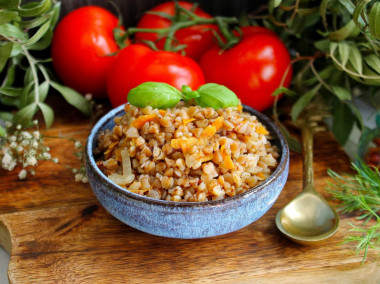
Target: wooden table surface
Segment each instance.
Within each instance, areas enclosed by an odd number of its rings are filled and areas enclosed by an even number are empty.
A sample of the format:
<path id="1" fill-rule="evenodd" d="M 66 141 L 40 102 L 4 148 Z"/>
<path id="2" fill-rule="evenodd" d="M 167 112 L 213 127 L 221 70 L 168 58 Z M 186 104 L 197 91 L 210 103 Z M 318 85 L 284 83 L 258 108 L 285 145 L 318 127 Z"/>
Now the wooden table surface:
<path id="1" fill-rule="evenodd" d="M 238 231 L 221 236 L 203 239 L 187 240 L 158 237 L 141 232 L 120 222 L 103 209 L 93 194 L 89 185 L 75 182 L 73 175 L 64 165 L 79 166 L 73 155 L 73 143 L 62 139 L 47 139 L 52 155 L 60 159 L 60 163 L 40 162 L 35 175 L 24 181 L 17 180 L 17 171 L 9 172 L 0 169 L 0 243 L 11 255 L 8 274 L 11 283 L 190 283 L 208 282 L 273 283 L 380 283 L 380 269 L 378 255 L 370 251 L 365 266 L 361 266 L 362 254 L 356 255 L 350 243 L 340 244 L 349 232 L 349 223 L 360 224 L 353 216 L 342 215 L 340 228 L 337 233 L 323 244 L 315 247 L 306 247 L 293 243 L 282 236 L 276 228 L 274 220 L 277 211 L 302 190 L 302 160 L 299 154 L 291 153 L 289 178 L 285 187 L 275 204 L 261 219 Z M 325 195 L 328 168 L 341 172 L 350 170 L 349 159 L 329 133 L 319 133 L 315 139 L 315 186 Z M 62 101 L 56 113 L 56 121 L 47 134 L 73 137 L 84 142 L 89 132 L 89 121 Z"/>

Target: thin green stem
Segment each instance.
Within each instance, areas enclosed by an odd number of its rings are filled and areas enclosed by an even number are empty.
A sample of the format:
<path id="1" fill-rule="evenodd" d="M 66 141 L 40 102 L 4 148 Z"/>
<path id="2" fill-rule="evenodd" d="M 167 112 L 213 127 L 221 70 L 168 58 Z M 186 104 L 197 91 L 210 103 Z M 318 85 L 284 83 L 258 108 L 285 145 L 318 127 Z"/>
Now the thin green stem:
<path id="1" fill-rule="evenodd" d="M 45 79 L 49 84 L 50 82 L 50 78 L 45 68 L 40 64 L 38 64 L 38 67 L 41 72 L 43 75 Z"/>
<path id="2" fill-rule="evenodd" d="M 29 52 L 25 46 L 22 46 L 22 48 L 27 59 L 30 65 L 33 77 L 34 83 L 34 93 L 35 103 L 38 104 L 39 102 L 39 81 L 37 72 L 36 67 L 36 63 L 35 59 L 31 56 Z"/>

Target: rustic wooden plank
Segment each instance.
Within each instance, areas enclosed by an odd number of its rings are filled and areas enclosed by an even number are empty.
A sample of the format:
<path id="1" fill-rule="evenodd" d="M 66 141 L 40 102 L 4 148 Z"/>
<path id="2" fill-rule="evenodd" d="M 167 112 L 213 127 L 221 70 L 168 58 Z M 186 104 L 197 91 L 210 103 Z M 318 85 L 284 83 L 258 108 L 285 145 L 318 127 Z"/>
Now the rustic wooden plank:
<path id="1" fill-rule="evenodd" d="M 218 281 L 223 282 L 288 283 L 309 283 L 317 280 L 323 283 L 378 283 L 380 279 L 378 257 L 373 251 L 369 255 L 365 265 L 361 266 L 362 255 L 354 255 L 353 244 L 340 244 L 350 228 L 349 223 L 360 224 L 353 216 L 342 216 L 341 226 L 336 234 L 322 245 L 315 247 L 305 247 L 293 243 L 282 236 L 275 226 L 274 219 L 277 211 L 302 190 L 302 160 L 299 154 L 291 153 L 289 179 L 277 202 L 261 219 L 241 230 L 222 236 L 204 239 L 186 240 L 164 238 L 146 234 L 121 223 L 104 210 L 94 196 L 89 185 L 75 182 L 72 173 L 60 164 L 41 162 L 36 175 L 25 181 L 18 181 L 16 172 L 0 171 L 0 244 L 10 252 L 9 278 L 12 283 L 82 283 L 213 282 Z M 315 183 L 320 192 L 326 195 L 323 190 L 326 186 L 327 167 L 337 171 L 349 171 L 350 167 L 348 158 L 329 133 L 321 133 L 316 136 L 315 159 Z M 49 134 L 54 135 L 61 133 L 84 141 L 89 131 L 89 121 L 73 110 L 68 111 L 64 104 L 57 111 L 57 119 Z M 49 142 L 53 156 L 57 156 L 62 162 L 75 166 L 77 162 L 72 155 L 72 142 L 52 138 Z"/>

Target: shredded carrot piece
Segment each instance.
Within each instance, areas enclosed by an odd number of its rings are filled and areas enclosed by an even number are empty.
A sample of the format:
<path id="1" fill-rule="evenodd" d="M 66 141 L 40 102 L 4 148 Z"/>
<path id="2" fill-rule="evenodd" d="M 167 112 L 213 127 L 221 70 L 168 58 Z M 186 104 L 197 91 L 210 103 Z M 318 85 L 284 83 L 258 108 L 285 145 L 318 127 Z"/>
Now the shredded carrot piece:
<path id="1" fill-rule="evenodd" d="M 188 119 L 184 119 L 183 121 L 183 125 L 186 125 L 191 122 L 195 120 L 195 118 L 192 118 Z"/>
<path id="2" fill-rule="evenodd" d="M 184 153 L 187 153 L 192 145 L 194 145 L 198 143 L 198 139 L 193 137 L 188 137 L 190 138 L 182 138 L 172 139 L 171 142 L 171 146 L 175 149 L 182 149 L 183 154 Z"/>
<path id="3" fill-rule="evenodd" d="M 217 133 L 221 128 L 222 128 L 224 120 L 224 117 L 218 117 L 212 124 L 212 126 L 214 126 L 216 130 Z"/>
<path id="4" fill-rule="evenodd" d="M 232 160 L 230 155 L 226 152 L 225 145 L 222 145 L 220 150 L 223 158 L 223 163 L 222 161 L 221 167 L 223 167 L 227 169 L 234 169 L 235 167 Z"/>
<path id="5" fill-rule="evenodd" d="M 201 136 L 204 137 L 209 137 L 213 136 L 216 132 L 216 127 L 212 125 L 210 125 L 205 128 L 204 129 L 202 132 Z"/>
<path id="6" fill-rule="evenodd" d="M 240 103 L 237 107 L 238 111 L 241 112 L 242 112 L 243 108 L 241 104 Z"/>
<path id="7" fill-rule="evenodd" d="M 143 115 L 139 117 L 133 121 L 132 120 L 131 126 L 136 127 L 134 128 L 141 129 L 147 121 L 148 122 L 155 120 L 157 117 L 157 115 L 156 114 L 153 114 L 149 115 Z"/>
<path id="8" fill-rule="evenodd" d="M 106 159 L 110 158 L 112 152 L 115 147 L 118 143 L 118 141 L 114 141 L 116 142 L 113 142 L 109 145 L 107 150 L 105 152 Z"/>
<path id="9" fill-rule="evenodd" d="M 269 133 L 266 129 L 265 127 L 261 126 L 257 128 L 256 131 L 258 134 L 268 135 Z"/>
<path id="10" fill-rule="evenodd" d="M 197 161 L 199 161 L 203 163 L 204 162 L 209 161 L 213 159 L 213 154 L 209 154 L 207 155 L 202 156 L 198 158 L 197 157 Z"/>
<path id="11" fill-rule="evenodd" d="M 158 111 L 161 116 L 164 116 L 166 113 L 166 111 L 161 109 L 158 110 Z"/>
<path id="12" fill-rule="evenodd" d="M 265 178 L 264 174 L 262 172 L 258 172 L 260 173 L 256 174 L 259 178 Z"/>

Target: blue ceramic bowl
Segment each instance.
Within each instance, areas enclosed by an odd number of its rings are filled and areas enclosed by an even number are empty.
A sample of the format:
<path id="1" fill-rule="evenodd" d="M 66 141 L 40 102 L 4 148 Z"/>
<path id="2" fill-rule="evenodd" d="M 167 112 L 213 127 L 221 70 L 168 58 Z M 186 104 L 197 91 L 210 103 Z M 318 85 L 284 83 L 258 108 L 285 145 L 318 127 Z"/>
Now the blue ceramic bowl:
<path id="1" fill-rule="evenodd" d="M 221 200 L 204 202 L 176 202 L 154 199 L 131 192 L 111 182 L 99 169 L 96 164 L 93 151 L 97 144 L 99 132 L 108 129 L 112 129 L 115 124 L 113 119 L 124 114 L 124 107 L 120 106 L 111 111 L 98 121 L 92 130 L 88 138 L 85 151 L 86 167 L 89 182 L 95 195 L 104 208 L 115 217 L 124 223 L 139 230 L 155 235 L 167 237 L 188 239 L 210 237 L 224 234 L 238 230 L 252 223 L 261 217 L 271 208 L 285 185 L 288 176 L 289 164 L 289 150 L 286 142 L 282 134 L 274 124 L 264 115 L 249 107 L 244 107 L 244 109 L 257 117 L 267 128 L 274 138 L 272 142 L 277 145 L 280 151 L 279 165 L 269 178 L 255 187 L 241 194 Z"/>

